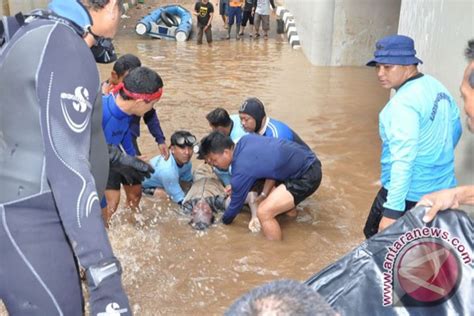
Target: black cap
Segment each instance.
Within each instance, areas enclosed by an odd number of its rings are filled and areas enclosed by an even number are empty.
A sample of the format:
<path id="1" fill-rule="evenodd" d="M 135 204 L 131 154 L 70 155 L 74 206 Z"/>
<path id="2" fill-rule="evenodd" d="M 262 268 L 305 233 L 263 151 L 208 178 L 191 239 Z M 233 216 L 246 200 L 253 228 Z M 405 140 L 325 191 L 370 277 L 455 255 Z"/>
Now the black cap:
<path id="1" fill-rule="evenodd" d="M 245 100 L 241 106 L 239 110 L 239 113 L 244 113 L 249 115 L 255 119 L 256 123 L 256 127 L 255 132 L 258 132 L 261 128 L 263 119 L 266 115 L 263 103 L 257 98 L 253 97 Z"/>

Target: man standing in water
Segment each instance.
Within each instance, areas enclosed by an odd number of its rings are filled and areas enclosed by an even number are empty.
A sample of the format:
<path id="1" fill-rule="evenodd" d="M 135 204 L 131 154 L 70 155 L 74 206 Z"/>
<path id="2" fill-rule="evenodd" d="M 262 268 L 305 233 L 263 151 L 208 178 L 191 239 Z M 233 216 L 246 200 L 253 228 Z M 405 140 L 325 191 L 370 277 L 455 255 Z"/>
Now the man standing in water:
<path id="1" fill-rule="evenodd" d="M 205 33 L 208 45 L 212 45 L 212 22 L 214 14 L 214 8 L 212 4 L 207 0 L 202 0 L 197 2 L 196 2 L 194 10 L 196 11 L 194 13 L 197 17 L 197 25 L 198 29 L 197 40 L 197 44 L 200 45 L 202 44 L 203 33 Z"/>
<path id="2" fill-rule="evenodd" d="M 364 228 L 364 234 L 368 238 L 389 226 L 417 203 L 423 195 L 436 190 L 455 187 L 456 183 L 454 171 L 454 150 L 462 133 L 458 107 L 453 98 L 444 86 L 431 76 L 420 73 L 416 66 L 423 62 L 415 56 L 414 42 L 410 37 L 399 35 L 391 35 L 383 38 L 377 42 L 373 60 L 368 61 L 367 66 L 375 67 L 380 84 L 387 89 L 395 89 L 396 93 L 379 114 L 379 131 L 382 142 L 381 167 L 381 187 L 373 203 Z"/>
<path id="3" fill-rule="evenodd" d="M 474 185 L 471 184 L 450 189 L 443 190 L 426 195 L 421 198 L 419 204 L 431 207 L 423 219 L 425 222 L 429 222 L 434 218 L 438 211 L 452 208 L 456 208 L 462 205 L 474 205 Z M 474 40 L 469 40 L 465 55 L 469 62 L 465 70 L 462 82 L 460 87 L 461 95 L 464 101 L 464 110 L 467 116 L 466 124 L 470 132 L 474 134 Z"/>
<path id="4" fill-rule="evenodd" d="M 106 139 L 108 144 L 122 147 L 129 156 L 136 156 L 136 152 L 132 142 L 132 137 L 130 129 L 133 116 L 141 117 L 152 109 L 162 96 L 163 88 L 163 82 L 160 76 L 154 71 L 146 67 L 139 67 L 133 69 L 128 73 L 120 84 L 108 95 L 102 97 L 103 101 L 103 116 L 102 125 Z M 141 181 L 130 181 L 120 173 L 110 170 L 105 194 L 106 198 L 107 206 L 103 208 L 103 215 L 106 226 L 118 207 L 120 199 L 120 187 L 123 186 L 127 194 L 127 205 L 134 210 L 138 209 L 141 196 Z"/>
<path id="5" fill-rule="evenodd" d="M 104 37 L 111 38 L 115 35 L 120 19 L 122 0 L 94 0 L 74 1 L 54 0 L 49 4 L 54 13 L 38 11 L 19 28 L 0 54 L 0 110 L 1 114 L 0 137 L 0 254 L 0 297 L 10 315 L 83 315 L 83 299 L 77 264 L 84 269 L 87 280 L 91 315 L 110 314 L 131 315 L 130 305 L 121 283 L 121 265 L 114 255 L 102 220 L 96 187 L 105 182 L 108 159 L 103 135 L 93 133 L 101 130 L 100 121 L 95 119 L 100 109 L 101 94 L 98 70 L 90 48 L 95 45 L 95 52 L 105 53 Z M 101 139 L 103 147 L 94 147 Z M 93 175 L 91 167 L 100 172 Z"/>

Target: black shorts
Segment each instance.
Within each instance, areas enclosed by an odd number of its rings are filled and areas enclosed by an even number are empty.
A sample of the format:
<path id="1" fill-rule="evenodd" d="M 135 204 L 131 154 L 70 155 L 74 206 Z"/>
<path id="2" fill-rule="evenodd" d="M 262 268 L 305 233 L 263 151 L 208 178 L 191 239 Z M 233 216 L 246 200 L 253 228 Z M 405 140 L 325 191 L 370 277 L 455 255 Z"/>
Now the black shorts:
<path id="1" fill-rule="evenodd" d="M 119 173 L 111 169 L 109 173 L 106 189 L 107 190 L 120 190 L 121 184 L 130 185 L 134 185 L 141 184 L 141 182 L 137 181 L 133 181 L 133 183 L 128 183 L 128 181 Z"/>
<path id="2" fill-rule="evenodd" d="M 290 192 L 294 199 L 295 206 L 302 202 L 305 199 L 317 190 L 321 182 L 322 177 L 322 173 L 321 166 L 319 161 L 315 161 L 306 171 L 301 178 L 287 180 L 284 182 L 286 189 Z"/>
<path id="3" fill-rule="evenodd" d="M 254 18 L 250 11 L 243 11 L 243 16 L 241 25 L 245 27 L 247 24 L 247 22 L 250 22 L 250 25 L 254 25 Z"/>
<path id="4" fill-rule="evenodd" d="M 367 239 L 371 237 L 377 233 L 380 222 L 383 216 L 383 208 L 384 210 L 383 204 L 387 201 L 387 197 L 388 191 L 382 187 L 377 194 L 371 207 L 370 212 L 366 221 L 365 226 L 363 231 L 365 236 Z M 405 203 L 405 212 L 415 206 L 417 202 L 410 201 L 406 200 Z"/>

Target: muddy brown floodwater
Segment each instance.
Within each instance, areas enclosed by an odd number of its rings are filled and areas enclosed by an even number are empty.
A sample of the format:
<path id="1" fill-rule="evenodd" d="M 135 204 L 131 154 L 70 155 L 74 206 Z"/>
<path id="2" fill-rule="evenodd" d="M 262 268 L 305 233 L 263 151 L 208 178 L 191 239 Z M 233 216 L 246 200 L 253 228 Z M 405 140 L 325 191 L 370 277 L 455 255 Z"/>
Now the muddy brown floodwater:
<path id="1" fill-rule="evenodd" d="M 119 53 L 136 53 L 141 59 L 143 64 L 154 69 L 162 76 L 165 85 L 163 97 L 156 106 L 162 127 L 168 139 L 172 132 L 179 129 L 189 130 L 200 138 L 210 131 L 204 115 L 216 107 L 224 107 L 231 113 L 237 113 L 239 106 L 246 97 L 255 96 L 264 101 L 268 115 L 285 122 L 299 134 L 317 154 L 323 165 L 323 180 L 319 190 L 299 206 L 300 212 L 296 220 L 281 218 L 284 242 L 269 242 L 260 234 L 251 234 L 247 227 L 250 213 L 241 213 L 230 227 L 218 223 L 204 233 L 194 232 L 188 224 L 189 219 L 178 215 L 174 204 L 144 197 L 136 221 L 128 220 L 130 211 L 122 207 L 114 219 L 109 232 L 114 248 L 124 267 L 124 283 L 136 313 L 144 315 L 204 315 L 221 314 L 239 295 L 264 282 L 281 278 L 305 280 L 353 248 L 363 240 L 362 227 L 377 188 L 374 184 L 379 176 L 379 154 L 380 146 L 377 132 L 378 112 L 388 98 L 388 92 L 379 88 L 373 70 L 362 67 L 315 67 L 310 64 L 301 50 L 294 50 L 283 40 L 276 37 L 266 40 L 215 41 L 212 47 L 195 45 L 194 40 L 185 43 L 148 39 L 123 31 L 115 42 Z M 139 142 L 143 152 L 150 157 L 160 152 L 143 123 Z M 105 78 L 111 66 L 100 67 Z M 222 25 L 214 27 L 217 38 Z M 193 163 L 197 166 L 200 162 L 193 157 Z"/>
<path id="2" fill-rule="evenodd" d="M 223 107 L 235 114 L 245 97 L 254 96 L 263 100 L 268 115 L 284 122 L 294 129 L 319 157 L 323 166 L 323 181 L 318 191 L 299 206 L 300 213 L 296 219 L 281 218 L 284 240 L 280 242 L 269 242 L 260 234 L 252 234 L 247 227 L 250 214 L 245 212 L 240 214 L 231 226 L 216 224 L 204 233 L 195 232 L 188 224 L 189 219 L 179 215 L 175 204 L 146 197 L 142 199 L 140 213 L 134 215 L 122 205 L 112 220 L 109 234 L 116 254 L 122 262 L 124 284 L 136 315 L 207 315 L 222 314 L 235 299 L 248 290 L 270 280 L 285 278 L 305 280 L 349 251 L 363 240 L 362 227 L 374 196 L 378 189 L 379 164 L 378 113 L 388 98 L 388 92 L 379 87 L 373 70 L 362 67 L 315 67 L 310 64 L 301 50 L 294 50 L 282 39 L 272 36 L 267 40 L 252 40 L 247 37 L 240 41 L 215 41 L 212 47 L 196 45 L 194 40 L 184 43 L 139 37 L 129 30 L 136 20 L 133 7 L 130 18 L 116 40 L 116 47 L 119 54 L 132 53 L 140 57 L 143 64 L 156 70 L 164 80 L 164 95 L 156 106 L 162 127 L 168 140 L 172 132 L 179 129 L 189 130 L 200 138 L 210 131 L 204 115 L 216 107 Z M 143 123 L 139 143 L 143 153 L 151 157 L 160 152 Z M 112 65 L 100 66 L 102 78 L 106 78 Z M 214 27 L 216 39 L 222 34 L 222 25 L 216 22 Z M 195 166 L 201 162 L 192 157 Z"/>

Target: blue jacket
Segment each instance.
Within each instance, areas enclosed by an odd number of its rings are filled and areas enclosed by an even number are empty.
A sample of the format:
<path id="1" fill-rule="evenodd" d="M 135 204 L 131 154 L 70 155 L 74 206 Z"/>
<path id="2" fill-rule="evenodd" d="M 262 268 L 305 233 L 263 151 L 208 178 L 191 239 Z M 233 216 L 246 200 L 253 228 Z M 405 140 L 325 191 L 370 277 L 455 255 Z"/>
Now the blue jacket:
<path id="1" fill-rule="evenodd" d="M 136 152 L 131 140 L 130 125 L 132 116 L 125 113 L 118 107 L 115 101 L 115 95 L 111 94 L 102 97 L 103 103 L 103 114 L 102 125 L 107 143 L 114 145 L 121 145 L 127 154 L 135 157 Z"/>
<path id="2" fill-rule="evenodd" d="M 251 134 L 241 138 L 234 148 L 232 163 L 232 178 L 231 183 L 232 187 L 231 202 L 223 216 L 223 223 L 230 224 L 243 206 L 247 195 L 255 181 L 259 179 L 273 179 L 278 181 L 282 181 L 300 178 L 304 173 L 314 162 L 319 161 L 315 154 L 306 147 L 283 139 L 278 139 Z"/>
<path id="3" fill-rule="evenodd" d="M 155 170 L 155 171 L 150 178 L 144 180 L 142 183 L 143 188 L 163 188 L 166 192 L 175 203 L 180 203 L 184 199 L 185 195 L 180 185 L 180 181 L 192 182 L 192 165 L 190 161 L 181 167 L 178 166 L 172 153 L 167 161 L 161 156 L 156 156 L 150 160 L 150 164 Z"/>
<path id="4" fill-rule="evenodd" d="M 405 200 L 417 201 L 425 194 L 442 189 L 454 187 L 456 183 L 454 168 L 454 151 L 462 132 L 458 107 L 450 94 L 444 86 L 431 76 L 425 75 L 419 78 L 407 81 L 397 92 L 382 110 L 379 116 L 379 130 L 382 143 L 381 168 L 381 183 L 388 191 L 387 200 L 384 206 L 384 215 L 391 217 L 399 217 L 405 208 Z"/>
<path id="5" fill-rule="evenodd" d="M 295 142 L 309 148 L 303 141 L 289 126 L 282 122 L 272 118 L 268 118 L 268 122 L 262 135 L 268 137 L 284 139 Z"/>

